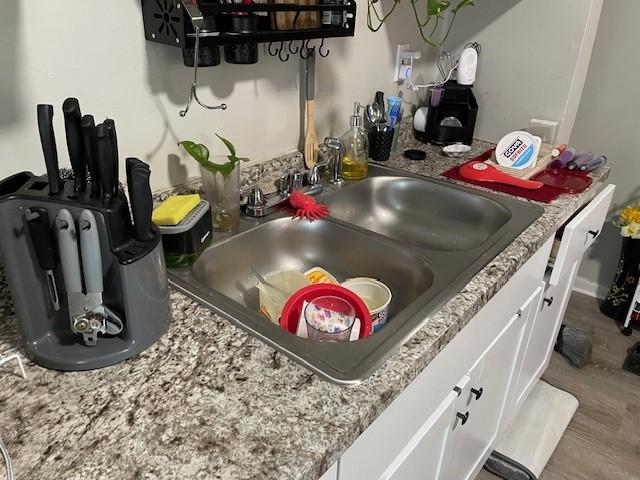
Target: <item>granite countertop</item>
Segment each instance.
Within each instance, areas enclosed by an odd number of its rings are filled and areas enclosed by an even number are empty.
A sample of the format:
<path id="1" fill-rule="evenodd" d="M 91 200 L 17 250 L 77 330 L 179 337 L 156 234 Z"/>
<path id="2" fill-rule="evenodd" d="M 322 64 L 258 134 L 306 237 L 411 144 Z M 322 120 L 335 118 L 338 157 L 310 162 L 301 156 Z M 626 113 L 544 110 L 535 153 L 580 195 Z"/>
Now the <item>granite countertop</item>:
<path id="1" fill-rule="evenodd" d="M 382 411 L 387 407 L 529 258 L 579 207 L 591 199 L 609 176 L 607 167 L 594 171 L 594 185 L 581 195 L 564 196 L 545 206 L 545 213 L 455 295 L 421 330 L 385 363 L 374 375 L 358 386 L 344 387 L 328 383 L 174 290 L 171 294 L 172 323 L 168 332 L 152 347 L 128 361 L 97 371 L 64 373 L 47 370 L 26 361 L 28 380 L 23 380 L 11 364 L 0 367 L 0 435 L 11 455 L 17 479 L 227 479 L 317 479 Z M 402 139 L 402 147 L 427 149 L 428 159 L 416 163 L 396 156 L 386 163 L 391 166 L 434 177 L 465 160 L 442 157 L 439 149 L 415 142 L 405 134 Z M 20 350 L 17 328 L 3 272 L 0 279 L 0 352 L 5 354 Z M 489 144 L 475 141 L 470 157 L 484 151 Z"/>

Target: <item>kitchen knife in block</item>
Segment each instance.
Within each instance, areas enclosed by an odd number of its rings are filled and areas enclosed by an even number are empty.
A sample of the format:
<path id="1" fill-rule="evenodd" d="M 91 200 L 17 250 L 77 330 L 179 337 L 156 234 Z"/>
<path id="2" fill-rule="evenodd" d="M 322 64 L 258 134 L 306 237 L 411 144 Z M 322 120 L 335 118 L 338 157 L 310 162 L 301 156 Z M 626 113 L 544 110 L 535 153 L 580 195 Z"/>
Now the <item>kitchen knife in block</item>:
<path id="1" fill-rule="evenodd" d="M 134 224 L 134 235 L 137 240 L 142 241 L 152 240 L 154 236 L 151 219 L 153 207 L 153 200 L 149 182 L 150 172 L 148 165 L 136 158 L 127 158 L 126 163 L 127 182 Z"/>
<path id="2" fill-rule="evenodd" d="M 117 196 L 119 185 L 119 162 L 118 147 L 116 131 L 115 126 L 115 122 L 111 119 L 107 119 L 103 122 L 107 128 L 111 145 L 112 165 L 114 182 L 112 196 Z"/>
<path id="3" fill-rule="evenodd" d="M 116 181 L 114 174 L 113 160 L 110 135 L 106 125 L 103 122 L 96 127 L 97 154 L 97 158 L 99 177 L 102 190 L 102 201 L 105 206 L 110 206 L 113 197 L 114 187 Z"/>
<path id="4" fill-rule="evenodd" d="M 81 120 L 81 128 L 83 140 L 83 149 L 90 176 L 91 186 L 91 197 L 96 198 L 100 196 L 100 189 L 98 165 L 98 157 L 97 148 L 96 129 L 93 115 L 84 115 Z"/>
<path id="5" fill-rule="evenodd" d="M 75 98 L 67 98 L 63 103 L 62 107 L 64 118 L 67 144 L 70 161 L 74 175 L 74 183 L 73 192 L 69 198 L 77 198 L 78 193 L 86 191 L 86 177 L 87 167 L 85 159 L 84 152 L 81 128 L 81 119 L 82 117 L 78 100 Z"/>
<path id="6" fill-rule="evenodd" d="M 47 210 L 39 207 L 32 207 L 25 209 L 25 218 L 33 246 L 35 250 L 40 268 L 45 271 L 47 278 L 47 285 L 52 305 L 55 311 L 60 310 L 58 291 L 54 274 L 54 270 L 56 266 L 56 259 L 55 255 L 53 237 L 48 215 Z"/>
<path id="7" fill-rule="evenodd" d="M 60 193 L 61 189 L 61 181 L 59 173 L 57 152 L 53 127 L 53 106 L 46 104 L 38 104 L 37 109 L 38 126 L 49 183 L 49 193 L 53 195 Z"/>

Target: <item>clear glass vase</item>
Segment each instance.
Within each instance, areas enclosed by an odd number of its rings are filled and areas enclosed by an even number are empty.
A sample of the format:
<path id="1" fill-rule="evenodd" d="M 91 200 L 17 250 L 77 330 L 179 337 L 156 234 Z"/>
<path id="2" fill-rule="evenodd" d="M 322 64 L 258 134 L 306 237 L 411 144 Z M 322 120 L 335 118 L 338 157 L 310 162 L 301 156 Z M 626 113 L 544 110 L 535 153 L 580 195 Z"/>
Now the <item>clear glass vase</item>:
<path id="1" fill-rule="evenodd" d="M 208 201 L 211 207 L 212 221 L 214 231 L 223 232 L 234 232 L 238 230 L 240 215 L 240 166 L 238 162 L 228 176 L 225 176 L 218 172 L 214 172 L 201 167 L 201 175 L 203 180 L 205 193 Z M 211 161 L 221 164 L 228 162 L 227 156 L 214 156 Z"/>

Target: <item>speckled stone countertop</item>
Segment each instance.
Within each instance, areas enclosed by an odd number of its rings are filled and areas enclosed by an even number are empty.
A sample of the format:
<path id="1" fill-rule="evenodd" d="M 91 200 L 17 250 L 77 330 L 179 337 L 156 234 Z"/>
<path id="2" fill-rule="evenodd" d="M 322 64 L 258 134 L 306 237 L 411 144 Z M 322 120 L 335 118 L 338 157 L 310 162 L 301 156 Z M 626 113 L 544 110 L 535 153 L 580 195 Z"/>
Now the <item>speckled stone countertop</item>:
<path id="1" fill-rule="evenodd" d="M 144 353 L 120 364 L 93 372 L 62 373 L 44 369 L 26 361 L 28 380 L 23 380 L 12 365 L 0 366 L 0 434 L 11 455 L 17 479 L 111 479 L 317 479 L 359 435 L 428 364 L 571 214 L 595 195 L 608 176 L 607 168 L 594 171 L 594 185 L 582 195 L 564 196 L 545 207 L 545 213 L 476 276 L 370 378 L 358 386 L 344 387 L 325 382 L 280 354 L 175 291 L 171 295 L 173 320 L 168 333 Z M 415 162 L 396 156 L 386 164 L 420 174 L 435 176 L 465 159 L 453 160 L 441 156 L 438 149 L 414 142 L 404 134 L 402 146 L 427 149 L 427 161 Z M 0 280 L 0 354 L 19 350 L 19 336 L 3 274 Z M 477 141 L 469 157 L 482 152 L 489 144 Z M 280 163 L 280 167 L 299 160 L 299 156 Z"/>

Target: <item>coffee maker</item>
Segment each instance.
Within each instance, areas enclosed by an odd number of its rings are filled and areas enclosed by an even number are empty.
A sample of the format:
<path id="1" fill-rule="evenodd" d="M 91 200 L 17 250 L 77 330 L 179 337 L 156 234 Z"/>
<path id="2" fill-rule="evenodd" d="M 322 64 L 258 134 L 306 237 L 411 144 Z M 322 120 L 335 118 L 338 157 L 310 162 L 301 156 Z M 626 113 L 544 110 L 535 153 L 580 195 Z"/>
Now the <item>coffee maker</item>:
<path id="1" fill-rule="evenodd" d="M 432 102 L 428 109 L 424 133 L 414 129 L 414 137 L 421 142 L 442 146 L 451 144 L 460 143 L 471 145 L 472 143 L 478 109 L 478 105 L 471 85 L 460 85 L 454 80 L 450 80 L 443 85 L 444 91 L 438 102 Z"/>

